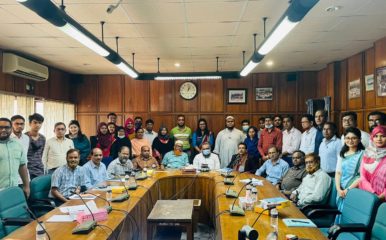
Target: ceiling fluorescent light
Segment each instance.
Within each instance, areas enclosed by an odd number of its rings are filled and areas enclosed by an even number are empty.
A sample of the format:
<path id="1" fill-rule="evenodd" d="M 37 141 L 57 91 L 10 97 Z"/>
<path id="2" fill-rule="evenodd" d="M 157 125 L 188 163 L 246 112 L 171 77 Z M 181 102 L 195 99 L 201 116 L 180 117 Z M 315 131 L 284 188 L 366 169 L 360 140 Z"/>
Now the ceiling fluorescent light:
<path id="1" fill-rule="evenodd" d="M 248 75 L 261 61 L 264 57 L 256 52 L 254 52 L 252 56 L 248 62 L 243 68 L 240 73 L 241 76 L 244 77 Z"/>
<path id="2" fill-rule="evenodd" d="M 211 80 L 222 79 L 222 76 L 157 76 L 153 79 L 158 80 Z"/>
<path id="3" fill-rule="evenodd" d="M 289 16 L 285 16 L 279 24 L 268 37 L 261 46 L 258 50 L 258 54 L 264 55 L 268 54 L 279 42 L 286 37 L 289 32 L 299 23 L 297 22 L 291 22 L 288 17 Z"/>
<path id="4" fill-rule="evenodd" d="M 104 57 L 106 57 L 110 54 L 109 51 L 104 48 L 87 36 L 72 25 L 69 23 L 67 23 L 63 26 L 58 28 L 65 33 L 81 43 L 98 54 Z"/>
<path id="5" fill-rule="evenodd" d="M 123 62 L 120 63 L 115 65 L 118 67 L 118 68 L 128 75 L 133 78 L 137 78 L 138 76 L 138 75 L 133 69 Z"/>

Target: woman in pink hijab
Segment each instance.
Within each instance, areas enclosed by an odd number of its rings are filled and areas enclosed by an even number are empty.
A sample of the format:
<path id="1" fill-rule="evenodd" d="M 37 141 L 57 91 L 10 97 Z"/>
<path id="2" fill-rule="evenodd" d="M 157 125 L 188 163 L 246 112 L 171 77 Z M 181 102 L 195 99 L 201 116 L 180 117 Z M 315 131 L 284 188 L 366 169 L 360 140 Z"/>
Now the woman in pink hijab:
<path id="1" fill-rule="evenodd" d="M 131 140 L 135 137 L 135 133 L 134 120 L 130 117 L 126 119 L 124 127 L 125 131 L 127 137 Z"/>
<path id="2" fill-rule="evenodd" d="M 386 187 L 386 126 L 378 126 L 374 128 L 371 134 L 371 141 L 369 147 L 366 148 L 362 161 L 360 169 L 360 179 L 351 185 L 349 188 L 350 189 L 359 185 L 359 188 L 375 194 L 383 201 L 385 201 Z"/>

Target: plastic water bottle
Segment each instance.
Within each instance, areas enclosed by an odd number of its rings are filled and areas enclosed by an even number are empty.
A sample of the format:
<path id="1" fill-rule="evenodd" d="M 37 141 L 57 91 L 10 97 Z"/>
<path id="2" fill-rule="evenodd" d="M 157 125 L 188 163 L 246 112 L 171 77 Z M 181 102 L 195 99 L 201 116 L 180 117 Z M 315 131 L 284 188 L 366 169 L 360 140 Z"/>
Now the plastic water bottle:
<path id="1" fill-rule="evenodd" d="M 109 202 L 113 201 L 112 200 L 112 191 L 110 188 L 108 191 L 107 189 L 106 196 L 106 200 Z"/>
<path id="2" fill-rule="evenodd" d="M 251 185 L 247 185 L 246 188 L 246 193 L 245 197 L 248 203 L 249 201 L 250 203 L 251 198 L 251 194 L 252 186 Z"/>
<path id="3" fill-rule="evenodd" d="M 125 186 L 129 186 L 129 181 L 130 177 L 127 173 L 124 178 L 125 179 L 124 183 L 125 181 Z"/>
<path id="4" fill-rule="evenodd" d="M 257 203 L 258 199 L 258 192 L 256 187 L 253 187 L 251 193 L 252 191 L 251 195 L 252 201 L 254 204 Z"/>
<path id="5" fill-rule="evenodd" d="M 270 216 L 271 226 L 275 229 L 273 230 L 277 232 L 278 230 L 278 210 L 276 208 L 272 208 L 274 209 L 271 209 L 270 214 Z"/>
<path id="6" fill-rule="evenodd" d="M 36 229 L 36 240 L 47 240 L 47 235 L 45 229 L 44 223 L 42 222 L 39 223 L 41 224 L 37 224 Z M 43 225 L 44 229 L 42 227 Z"/>

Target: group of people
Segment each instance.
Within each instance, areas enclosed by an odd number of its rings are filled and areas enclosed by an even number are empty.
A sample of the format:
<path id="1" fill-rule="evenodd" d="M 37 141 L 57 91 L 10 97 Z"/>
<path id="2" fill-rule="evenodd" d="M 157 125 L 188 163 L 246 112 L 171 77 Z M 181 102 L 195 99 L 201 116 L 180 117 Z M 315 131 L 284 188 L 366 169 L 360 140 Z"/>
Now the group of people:
<path id="1" fill-rule="evenodd" d="M 351 188 L 358 187 L 374 193 L 381 199 L 385 200 L 386 182 L 386 127 L 386 115 L 381 112 L 373 112 L 368 115 L 369 129 L 370 134 L 357 128 L 357 114 L 353 112 L 343 112 L 341 119 L 344 132 L 340 139 L 337 134 L 338 130 L 336 123 L 327 121 L 327 113 L 323 110 L 317 110 L 314 116 L 306 114 L 301 117 L 302 132 L 295 128 L 293 116 L 267 116 L 259 119 L 259 127 L 251 126 L 250 120 L 243 120 L 241 131 L 235 127 L 236 118 L 228 115 L 225 120 L 225 128 L 216 135 L 209 130 L 206 119 L 198 119 L 196 131 L 185 125 L 185 115 L 177 115 L 177 125 L 170 130 L 165 126 L 161 126 L 158 132 L 153 131 L 154 123 L 152 119 L 146 120 L 143 126 L 141 117 L 127 118 L 123 126 L 117 125 L 117 115 L 109 112 L 106 122 L 99 123 L 96 135 L 89 138 L 82 133 L 79 122 L 73 119 L 68 126 L 62 122 L 57 122 L 54 126 L 55 137 L 47 139 L 39 131 L 45 118 L 36 112 L 28 117 L 29 130 L 24 133 L 25 121 L 24 116 L 16 115 L 9 119 L 0 117 L 0 189 L 21 184 L 27 196 L 29 195 L 29 181 L 44 174 L 52 174 L 52 186 L 51 195 L 62 202 L 66 201 L 73 191 L 79 191 L 81 185 L 90 188 L 106 186 L 107 179 L 122 175 L 133 169 L 137 170 L 168 168 L 179 169 L 191 164 L 198 170 L 204 165 L 213 170 L 228 168 L 242 172 L 248 171 L 264 177 L 300 206 L 312 203 L 321 203 L 327 200 L 334 179 L 338 195 L 338 207 L 342 206 L 347 193 Z"/>

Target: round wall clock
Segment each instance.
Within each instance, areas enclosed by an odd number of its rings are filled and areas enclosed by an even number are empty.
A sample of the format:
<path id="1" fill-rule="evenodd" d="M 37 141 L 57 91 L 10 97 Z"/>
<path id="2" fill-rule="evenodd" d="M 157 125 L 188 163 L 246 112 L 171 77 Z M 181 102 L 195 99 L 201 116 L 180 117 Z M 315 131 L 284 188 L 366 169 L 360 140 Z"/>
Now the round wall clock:
<path id="1" fill-rule="evenodd" d="M 180 96 L 184 99 L 189 100 L 194 99 L 197 95 L 197 85 L 192 82 L 184 82 L 184 83 L 180 85 L 180 90 L 179 88 Z"/>

